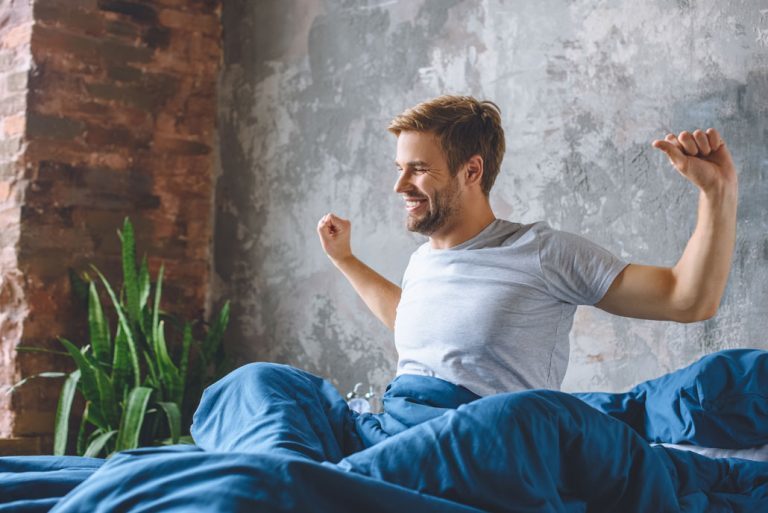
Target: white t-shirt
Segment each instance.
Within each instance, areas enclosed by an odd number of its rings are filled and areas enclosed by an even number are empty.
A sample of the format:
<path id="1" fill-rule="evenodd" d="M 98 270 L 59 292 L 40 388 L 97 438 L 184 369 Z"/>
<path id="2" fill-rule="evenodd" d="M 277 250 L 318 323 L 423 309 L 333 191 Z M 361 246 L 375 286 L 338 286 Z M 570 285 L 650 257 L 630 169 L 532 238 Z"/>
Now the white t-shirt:
<path id="1" fill-rule="evenodd" d="M 577 304 L 593 305 L 602 298 L 615 278 L 628 264 L 606 250 L 579 236 L 555 230 L 542 222 L 525 225 L 497 219 L 475 237 L 457 246 L 442 250 L 432 249 L 428 242 L 418 248 L 411 257 L 402 281 L 402 294 L 395 321 L 395 343 L 399 356 L 397 375 L 410 374 L 433 376 L 460 385 L 481 396 L 504 392 L 538 388 L 559 389 L 566 370 L 569 354 L 569 334 Z"/>

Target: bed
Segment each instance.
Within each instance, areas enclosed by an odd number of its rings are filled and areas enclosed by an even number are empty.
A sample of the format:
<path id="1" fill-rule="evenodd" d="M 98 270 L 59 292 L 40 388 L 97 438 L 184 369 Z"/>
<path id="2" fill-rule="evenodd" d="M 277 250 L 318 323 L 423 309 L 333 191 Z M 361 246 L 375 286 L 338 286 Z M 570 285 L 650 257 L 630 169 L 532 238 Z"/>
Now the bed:
<path id="1" fill-rule="evenodd" d="M 144 448 L 120 453 L 106 461 L 92 458 L 39 456 L 0 458 L 0 512 L 233 511 L 288 512 L 471 512 L 488 511 L 575 512 L 596 511 L 641 512 L 768 511 L 768 462 L 738 458 L 712 458 L 684 449 L 708 447 L 731 451 L 752 450 L 768 444 L 768 353 L 756 350 L 730 350 L 709 355 L 690 366 L 619 394 L 600 393 L 570 394 L 547 390 L 533 390 L 479 398 L 465 389 L 435 378 L 401 375 L 390 384 L 383 398 L 386 414 L 358 414 L 351 412 L 342 398 L 327 381 L 289 366 L 250 363 L 207 389 L 191 429 L 197 445 Z"/>

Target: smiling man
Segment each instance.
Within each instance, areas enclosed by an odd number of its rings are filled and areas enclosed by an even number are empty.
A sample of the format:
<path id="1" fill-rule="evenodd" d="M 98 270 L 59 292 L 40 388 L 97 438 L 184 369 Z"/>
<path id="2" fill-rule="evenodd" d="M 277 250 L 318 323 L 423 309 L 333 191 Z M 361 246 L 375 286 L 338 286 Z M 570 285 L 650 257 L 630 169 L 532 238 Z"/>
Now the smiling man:
<path id="1" fill-rule="evenodd" d="M 620 316 L 689 322 L 707 319 L 716 313 L 727 281 L 734 244 L 737 197 L 737 179 L 731 155 L 716 129 L 668 134 L 664 140 L 653 141 L 653 146 L 666 153 L 675 169 L 700 189 L 698 224 L 678 263 L 670 268 L 627 263 L 580 236 L 552 229 L 545 222 L 522 224 L 495 218 L 488 196 L 500 169 L 506 144 L 498 107 L 494 103 L 461 96 L 442 96 L 408 109 L 392 121 L 388 130 L 397 136 L 397 180 L 393 189 L 404 198 L 408 229 L 428 236 L 430 240 L 413 252 L 400 289 L 355 257 L 350 246 L 351 222 L 329 213 L 316 226 L 324 250 L 376 316 L 394 332 L 399 359 L 396 373 L 438 377 L 482 395 L 536 388 L 559 389 L 567 367 L 569 348 L 568 336 L 577 305 L 593 305 Z"/>
<path id="2" fill-rule="evenodd" d="M 695 460 L 672 449 L 652 448 L 647 442 L 746 448 L 768 443 L 768 423 L 763 392 L 768 374 L 768 352 L 743 350 L 711 354 L 687 368 L 640 385 L 626 394 L 564 394 L 559 389 L 568 360 L 568 336 L 577 304 L 591 304 L 620 315 L 690 322 L 713 315 L 723 293 L 734 243 L 736 199 L 736 177 L 729 152 L 714 129 L 671 135 L 652 144 L 666 153 L 676 169 L 701 190 L 698 223 L 680 261 L 672 268 L 628 264 L 582 237 L 555 230 L 543 222 L 523 224 L 495 218 L 488 200 L 505 148 L 498 107 L 466 97 L 443 96 L 414 107 L 394 119 L 389 128 L 397 137 L 395 192 L 403 197 L 408 228 L 430 238 L 412 254 L 400 289 L 354 257 L 350 247 L 351 223 L 334 215 L 325 215 L 316 226 L 324 249 L 371 309 L 394 333 L 399 356 L 397 374 L 385 390 L 383 413 L 355 413 L 328 381 L 293 366 L 264 362 L 245 364 L 205 390 L 190 433 L 204 454 L 247 453 L 253 462 L 264 462 L 273 494 L 257 493 L 279 511 L 307 510 L 294 501 L 310 490 L 315 511 L 360 511 L 392 506 L 392 510 L 428 511 L 426 502 L 417 504 L 382 488 L 390 482 L 426 501 L 441 500 L 432 511 L 449 511 L 450 500 L 488 511 L 676 511 L 692 497 L 705 496 L 710 504 L 750 504 L 738 511 L 758 510 L 763 488 L 751 491 L 768 470 L 764 467 L 749 469 L 745 460 Z M 345 506 L 332 505 L 331 500 L 344 500 Z"/>

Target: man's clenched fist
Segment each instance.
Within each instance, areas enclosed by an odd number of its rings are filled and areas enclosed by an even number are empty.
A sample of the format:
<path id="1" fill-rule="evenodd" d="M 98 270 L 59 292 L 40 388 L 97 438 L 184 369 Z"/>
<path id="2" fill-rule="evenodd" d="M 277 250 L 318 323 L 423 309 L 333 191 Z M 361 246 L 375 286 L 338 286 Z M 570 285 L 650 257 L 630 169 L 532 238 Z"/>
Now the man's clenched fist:
<path id="1" fill-rule="evenodd" d="M 352 255 L 350 243 L 351 225 L 351 221 L 340 218 L 330 212 L 320 219 L 317 226 L 317 230 L 323 249 L 330 259 L 336 262 L 344 260 Z"/>
<path id="2" fill-rule="evenodd" d="M 731 155 L 719 133 L 714 128 L 710 128 L 705 131 L 698 129 L 693 132 L 684 131 L 677 135 L 670 133 L 662 140 L 656 140 L 651 144 L 656 148 L 666 153 L 671 163 L 677 170 L 681 174 L 704 192 L 722 189 L 729 189 L 735 192 L 737 180 L 736 173 Z"/>

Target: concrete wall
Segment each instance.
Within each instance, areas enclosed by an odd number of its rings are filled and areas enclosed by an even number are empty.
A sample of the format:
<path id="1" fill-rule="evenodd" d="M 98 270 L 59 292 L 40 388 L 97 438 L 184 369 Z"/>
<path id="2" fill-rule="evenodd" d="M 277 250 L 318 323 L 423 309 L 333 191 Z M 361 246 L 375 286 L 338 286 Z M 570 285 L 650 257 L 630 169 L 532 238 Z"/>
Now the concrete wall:
<path id="1" fill-rule="evenodd" d="M 390 333 L 376 320 L 323 255 L 314 230 L 318 219 L 329 210 L 353 220 L 353 249 L 359 257 L 393 281 L 399 282 L 409 255 L 424 239 L 405 230 L 402 200 L 393 192 L 395 139 L 384 131 L 390 118 L 416 102 L 450 91 L 494 100 L 502 107 L 508 151 L 492 200 L 497 216 L 523 222 L 546 219 L 555 227 L 585 235 L 632 262 L 674 265 L 695 224 L 697 193 L 649 143 L 669 131 L 717 126 L 729 143 L 740 172 L 739 232 L 733 270 L 720 312 L 714 320 L 689 325 L 621 319 L 592 308 L 580 308 L 572 334 L 571 364 L 564 387 L 568 390 L 619 390 L 683 365 L 714 349 L 748 346 L 768 348 L 768 122 L 768 5 L 762 0 L 732 2 L 684 0 L 637 3 L 626 0 L 525 1 L 245 0 L 224 3 L 224 62 L 219 102 L 220 173 L 216 190 L 215 296 L 234 300 L 229 344 L 241 360 L 272 360 L 290 363 L 331 378 L 344 392 L 359 380 L 382 386 L 393 376 L 396 357 Z"/>

